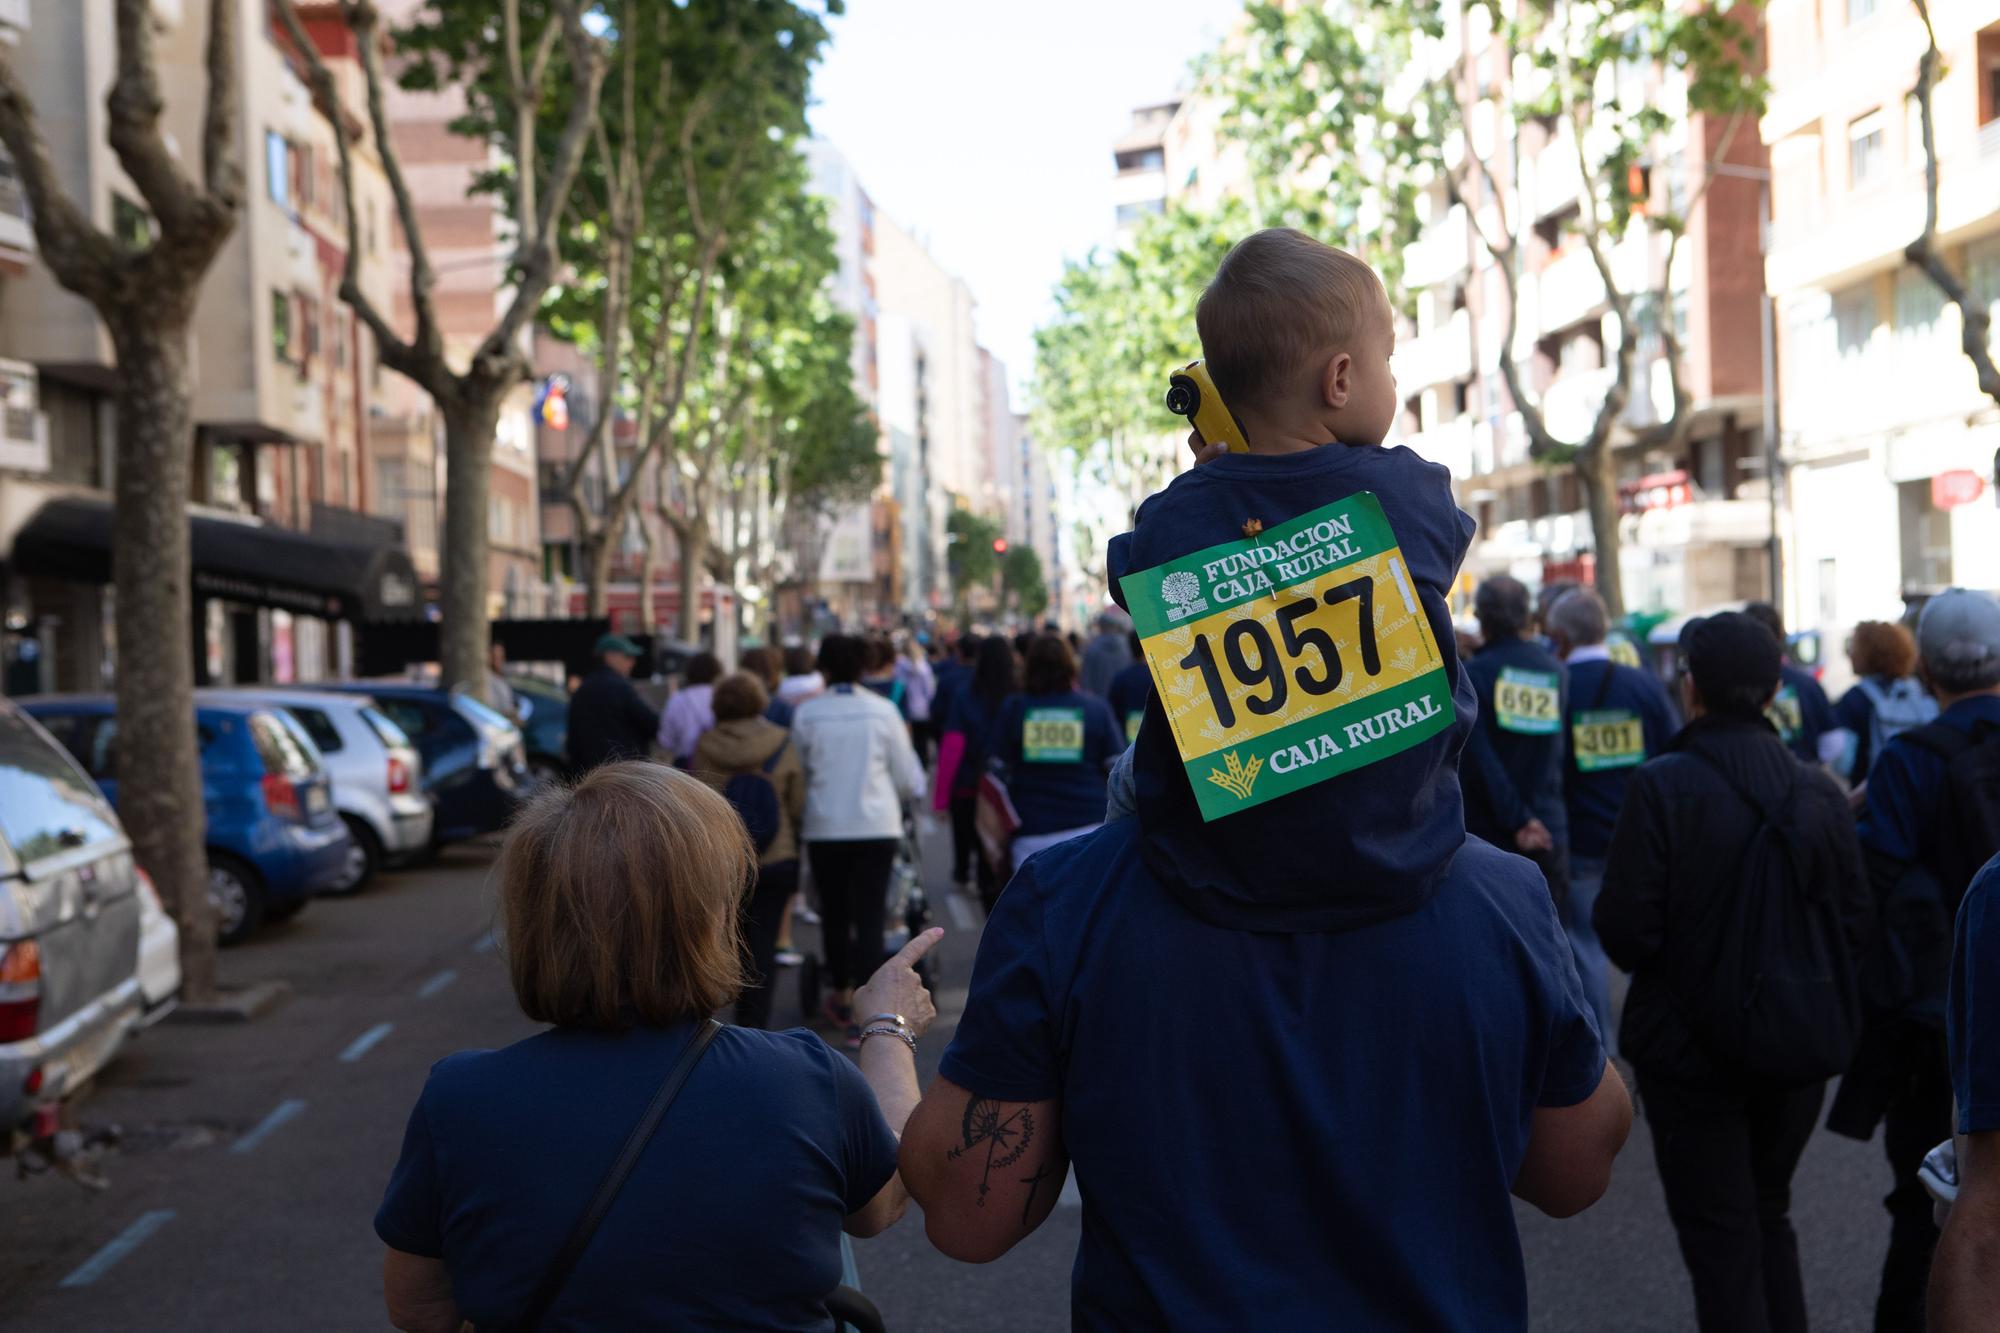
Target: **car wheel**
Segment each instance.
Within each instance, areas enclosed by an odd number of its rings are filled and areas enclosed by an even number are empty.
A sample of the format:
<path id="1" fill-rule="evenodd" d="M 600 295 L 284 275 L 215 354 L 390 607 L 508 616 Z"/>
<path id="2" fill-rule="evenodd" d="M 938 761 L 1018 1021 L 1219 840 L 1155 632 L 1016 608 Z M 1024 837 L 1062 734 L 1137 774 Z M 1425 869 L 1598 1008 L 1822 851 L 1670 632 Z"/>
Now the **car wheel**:
<path id="1" fill-rule="evenodd" d="M 265 918 L 266 896 L 261 876 L 245 862 L 223 853 L 210 852 L 209 857 L 209 899 L 216 918 L 218 942 L 225 945 L 237 944 L 255 931 Z"/>
<path id="2" fill-rule="evenodd" d="M 366 821 L 354 816 L 342 814 L 342 818 L 350 837 L 348 856 L 341 878 L 325 892 L 342 895 L 357 893 L 368 884 L 377 872 L 383 861 L 383 851 L 380 841 Z"/>

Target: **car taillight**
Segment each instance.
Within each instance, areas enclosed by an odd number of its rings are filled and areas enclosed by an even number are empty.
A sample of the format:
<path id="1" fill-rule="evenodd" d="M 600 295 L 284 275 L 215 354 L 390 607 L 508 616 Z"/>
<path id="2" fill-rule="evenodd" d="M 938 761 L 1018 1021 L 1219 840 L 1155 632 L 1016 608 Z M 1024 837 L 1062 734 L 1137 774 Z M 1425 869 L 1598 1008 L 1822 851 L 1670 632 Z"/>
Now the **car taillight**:
<path id="1" fill-rule="evenodd" d="M 260 780 L 264 802 L 272 815 L 297 820 L 302 814 L 298 790 L 290 778 L 280 773 L 268 773 Z"/>
<path id="2" fill-rule="evenodd" d="M 402 756 L 392 755 L 388 759 L 388 768 L 387 772 L 388 790 L 392 793 L 404 793 L 410 789 L 411 781 L 410 765 Z"/>
<path id="3" fill-rule="evenodd" d="M 10 1042 L 33 1037 L 37 1031 L 41 993 L 41 969 L 39 945 L 34 941 L 19 941 L 8 947 L 0 957 L 0 1042 Z"/>
<path id="4" fill-rule="evenodd" d="M 149 875 L 144 869 L 134 866 L 138 892 L 148 900 L 156 911 L 164 916 L 165 912 L 163 901 L 158 894 L 157 889 Z"/>

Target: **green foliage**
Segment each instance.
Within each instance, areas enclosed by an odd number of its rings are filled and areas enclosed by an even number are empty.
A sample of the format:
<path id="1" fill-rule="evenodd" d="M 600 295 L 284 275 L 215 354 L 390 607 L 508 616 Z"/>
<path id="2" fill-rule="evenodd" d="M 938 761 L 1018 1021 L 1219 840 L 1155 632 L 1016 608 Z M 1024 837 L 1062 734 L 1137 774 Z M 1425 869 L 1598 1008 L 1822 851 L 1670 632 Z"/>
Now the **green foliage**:
<path id="1" fill-rule="evenodd" d="M 1020 614 L 1031 620 L 1039 617 L 1050 601 L 1045 573 L 1039 554 L 1030 544 L 1022 543 L 1010 547 L 1001 563 L 1001 579 L 1004 590 L 1013 598 Z"/>
<path id="2" fill-rule="evenodd" d="M 969 588 L 990 584 L 1000 569 L 1000 558 L 993 548 L 993 543 L 1004 535 L 998 521 L 969 510 L 955 508 L 947 517 L 948 561 L 952 586 L 956 595 L 962 599 Z"/>

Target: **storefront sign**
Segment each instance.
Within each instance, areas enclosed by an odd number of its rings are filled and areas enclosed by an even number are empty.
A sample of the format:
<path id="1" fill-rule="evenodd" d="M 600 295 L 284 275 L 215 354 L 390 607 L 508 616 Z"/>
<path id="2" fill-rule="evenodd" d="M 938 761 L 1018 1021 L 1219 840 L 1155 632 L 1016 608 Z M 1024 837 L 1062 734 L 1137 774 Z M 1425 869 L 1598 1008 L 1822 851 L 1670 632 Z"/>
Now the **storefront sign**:
<path id="1" fill-rule="evenodd" d="M 1976 502 L 1984 495 L 1986 483 L 1977 473 L 1966 469 L 1956 469 L 1939 473 L 1931 478 L 1931 496 L 1933 506 L 1940 510 L 1948 510 Z"/>

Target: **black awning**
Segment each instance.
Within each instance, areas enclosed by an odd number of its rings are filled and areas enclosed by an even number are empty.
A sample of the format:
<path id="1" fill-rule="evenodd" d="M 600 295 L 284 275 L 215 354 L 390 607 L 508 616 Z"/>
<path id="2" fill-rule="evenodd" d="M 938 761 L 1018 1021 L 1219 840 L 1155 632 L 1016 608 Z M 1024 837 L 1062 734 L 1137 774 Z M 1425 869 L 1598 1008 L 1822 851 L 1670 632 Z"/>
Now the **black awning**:
<path id="1" fill-rule="evenodd" d="M 417 579 L 407 552 L 399 545 L 356 545 L 265 525 L 194 514 L 189 518 L 194 590 L 197 595 L 278 608 L 332 619 L 409 620 L 422 614 Z M 47 501 L 15 535 L 9 564 L 22 574 L 101 583 L 110 581 L 113 508 L 108 499 L 68 496 Z"/>

